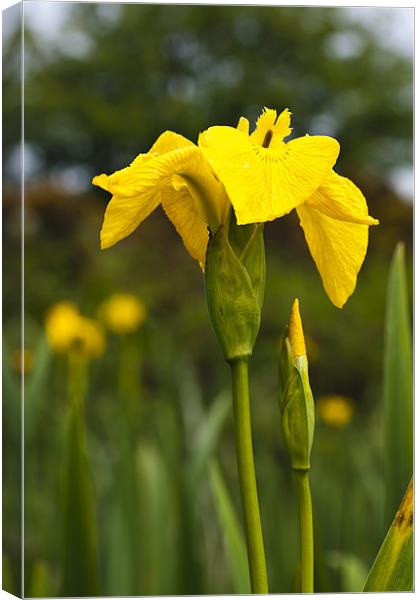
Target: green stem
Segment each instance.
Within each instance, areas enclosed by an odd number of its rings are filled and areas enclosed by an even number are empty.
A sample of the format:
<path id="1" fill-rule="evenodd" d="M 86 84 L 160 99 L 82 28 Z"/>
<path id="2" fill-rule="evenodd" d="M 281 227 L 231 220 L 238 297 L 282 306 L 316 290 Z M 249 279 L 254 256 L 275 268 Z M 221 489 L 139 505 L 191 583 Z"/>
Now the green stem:
<path id="1" fill-rule="evenodd" d="M 252 594 L 268 594 L 268 588 L 265 556 L 260 518 L 254 463 L 251 426 L 248 380 L 248 365 L 246 359 L 235 359 L 231 363 L 236 445 L 237 458 L 241 495 L 245 525 L 245 532 Z"/>
<path id="2" fill-rule="evenodd" d="M 314 589 L 314 562 L 313 539 L 313 522 L 311 494 L 309 480 L 309 474 L 307 470 L 294 470 L 297 489 L 300 524 L 300 545 L 301 567 L 301 593 L 313 593 Z"/>

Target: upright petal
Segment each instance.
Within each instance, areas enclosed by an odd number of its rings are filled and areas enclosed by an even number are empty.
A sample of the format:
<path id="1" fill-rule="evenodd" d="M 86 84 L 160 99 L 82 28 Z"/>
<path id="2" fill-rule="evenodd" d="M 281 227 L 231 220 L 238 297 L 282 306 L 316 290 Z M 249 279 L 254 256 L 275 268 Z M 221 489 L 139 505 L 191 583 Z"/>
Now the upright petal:
<path id="1" fill-rule="evenodd" d="M 271 148 L 276 147 L 281 147 L 283 144 L 283 139 L 292 133 L 292 128 L 290 127 L 291 117 L 291 112 L 287 108 L 281 112 L 277 118 L 277 111 L 273 109 L 264 108 L 256 123 L 256 128 L 250 136 L 250 139 L 254 144 L 267 147 L 264 142 L 269 141 L 269 145 Z"/>
<path id="2" fill-rule="evenodd" d="M 209 129 L 200 136 L 199 145 L 218 177 L 223 183 L 235 210 L 238 224 L 271 221 L 288 213 L 312 195 L 332 170 L 339 153 L 339 143 L 332 138 L 324 136 L 307 136 L 293 140 L 279 148 L 264 148 L 253 143 L 246 134 L 233 128 L 222 126 L 216 126 Z"/>

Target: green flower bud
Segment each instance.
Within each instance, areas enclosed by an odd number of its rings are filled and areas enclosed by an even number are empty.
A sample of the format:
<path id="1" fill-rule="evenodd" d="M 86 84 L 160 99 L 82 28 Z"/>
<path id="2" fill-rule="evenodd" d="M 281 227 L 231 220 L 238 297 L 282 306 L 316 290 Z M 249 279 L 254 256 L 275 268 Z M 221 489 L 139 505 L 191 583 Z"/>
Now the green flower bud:
<path id="1" fill-rule="evenodd" d="M 265 284 L 265 255 L 263 235 L 263 225 L 257 224 L 238 226 L 232 214 L 228 231 L 222 225 L 210 239 L 207 251 L 205 273 L 206 293 L 209 312 L 212 323 L 227 361 L 251 356 L 260 325 L 261 311 L 263 301 Z"/>
<path id="2" fill-rule="evenodd" d="M 283 438 L 291 459 L 292 469 L 308 470 L 310 466 L 310 455 L 312 447 L 314 434 L 314 402 L 309 380 L 308 364 L 301 320 L 299 310 L 298 300 L 296 299 L 293 305 L 288 334 L 283 338 L 280 362 L 279 397 Z"/>

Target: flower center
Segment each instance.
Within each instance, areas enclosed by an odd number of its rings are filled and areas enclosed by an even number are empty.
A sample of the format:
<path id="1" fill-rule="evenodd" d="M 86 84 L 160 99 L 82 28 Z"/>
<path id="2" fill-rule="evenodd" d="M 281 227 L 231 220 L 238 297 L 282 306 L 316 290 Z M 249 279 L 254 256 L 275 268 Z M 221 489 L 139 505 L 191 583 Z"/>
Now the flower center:
<path id="1" fill-rule="evenodd" d="M 292 130 L 290 126 L 291 112 L 287 109 L 283 110 L 277 117 L 277 111 L 273 109 L 269 109 L 265 108 L 257 121 L 255 130 L 250 136 L 251 141 L 258 146 L 271 149 L 275 148 L 279 149 L 284 146 L 284 138 L 288 136 Z"/>
<path id="2" fill-rule="evenodd" d="M 269 147 L 271 141 L 273 136 L 273 132 L 272 130 L 268 130 L 265 135 L 262 145 L 262 147 L 267 148 Z"/>

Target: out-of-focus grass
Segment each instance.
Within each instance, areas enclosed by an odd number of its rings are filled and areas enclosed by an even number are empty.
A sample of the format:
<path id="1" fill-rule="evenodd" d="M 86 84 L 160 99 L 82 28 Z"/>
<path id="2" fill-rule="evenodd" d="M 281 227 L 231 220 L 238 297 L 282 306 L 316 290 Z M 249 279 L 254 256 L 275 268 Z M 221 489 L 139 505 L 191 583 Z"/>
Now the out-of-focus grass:
<path id="1" fill-rule="evenodd" d="M 47 250 L 52 244 L 42 221 L 38 256 L 29 257 L 37 283 L 28 302 L 27 339 L 33 353 L 33 369 L 25 375 L 27 397 L 26 528 L 26 563 L 28 575 L 40 559 L 47 565 L 53 591 L 58 593 L 63 571 L 57 553 L 59 542 L 57 531 L 49 527 L 50 518 L 59 519 L 59 478 L 64 450 L 63 423 L 68 407 L 65 385 L 66 369 L 62 357 L 50 355 L 42 336 L 43 317 L 49 304 L 64 297 L 77 301 L 84 312 L 94 316 L 100 303 L 114 290 L 128 290 L 139 295 L 148 307 L 148 318 L 138 331 L 125 340 L 109 334 L 105 356 L 91 363 L 89 391 L 85 403 L 88 450 L 96 502 L 100 593 L 218 593 L 236 590 L 206 469 L 209 455 L 217 457 L 239 522 L 241 517 L 229 399 L 228 367 L 224 363 L 209 324 L 201 274 L 185 252 L 172 230 L 157 216 L 142 231 L 111 251 L 100 253 L 88 227 L 73 231 L 66 242 L 57 246 L 67 274 L 72 264 L 79 286 L 71 288 L 62 272 L 54 272 L 56 257 L 49 257 Z M 262 327 L 251 365 L 251 390 L 257 475 L 271 589 L 274 593 L 297 590 L 298 539 L 295 497 L 286 454 L 282 447 L 278 409 L 275 400 L 279 337 L 293 296 L 299 296 L 308 338 L 309 358 L 315 398 L 336 392 L 351 397 L 356 413 L 344 429 L 335 429 L 319 420 L 314 443 L 312 478 L 315 517 L 316 587 L 319 591 L 353 590 L 362 571 L 369 568 L 383 538 L 382 508 L 384 498 L 381 384 L 383 325 L 389 252 L 375 252 L 375 243 L 360 274 L 357 291 L 341 312 L 329 304 L 311 260 L 292 239 L 290 249 L 275 242 L 275 224 L 266 228 L 268 275 Z M 130 356 L 131 366 L 121 387 L 120 356 Z M 86 248 L 86 261 L 73 263 L 72 238 L 77 249 Z M 16 383 L 18 375 L 9 366 L 5 380 Z M 4 328 L 13 341 L 13 320 Z M 92 212 L 93 223 L 99 226 L 100 213 Z M 49 283 L 52 276 L 58 280 L 50 292 Z M 123 349 L 127 344 L 135 349 L 134 354 Z M 66 295 L 55 296 L 62 285 Z M 286 225 L 278 225 L 279 235 Z"/>

